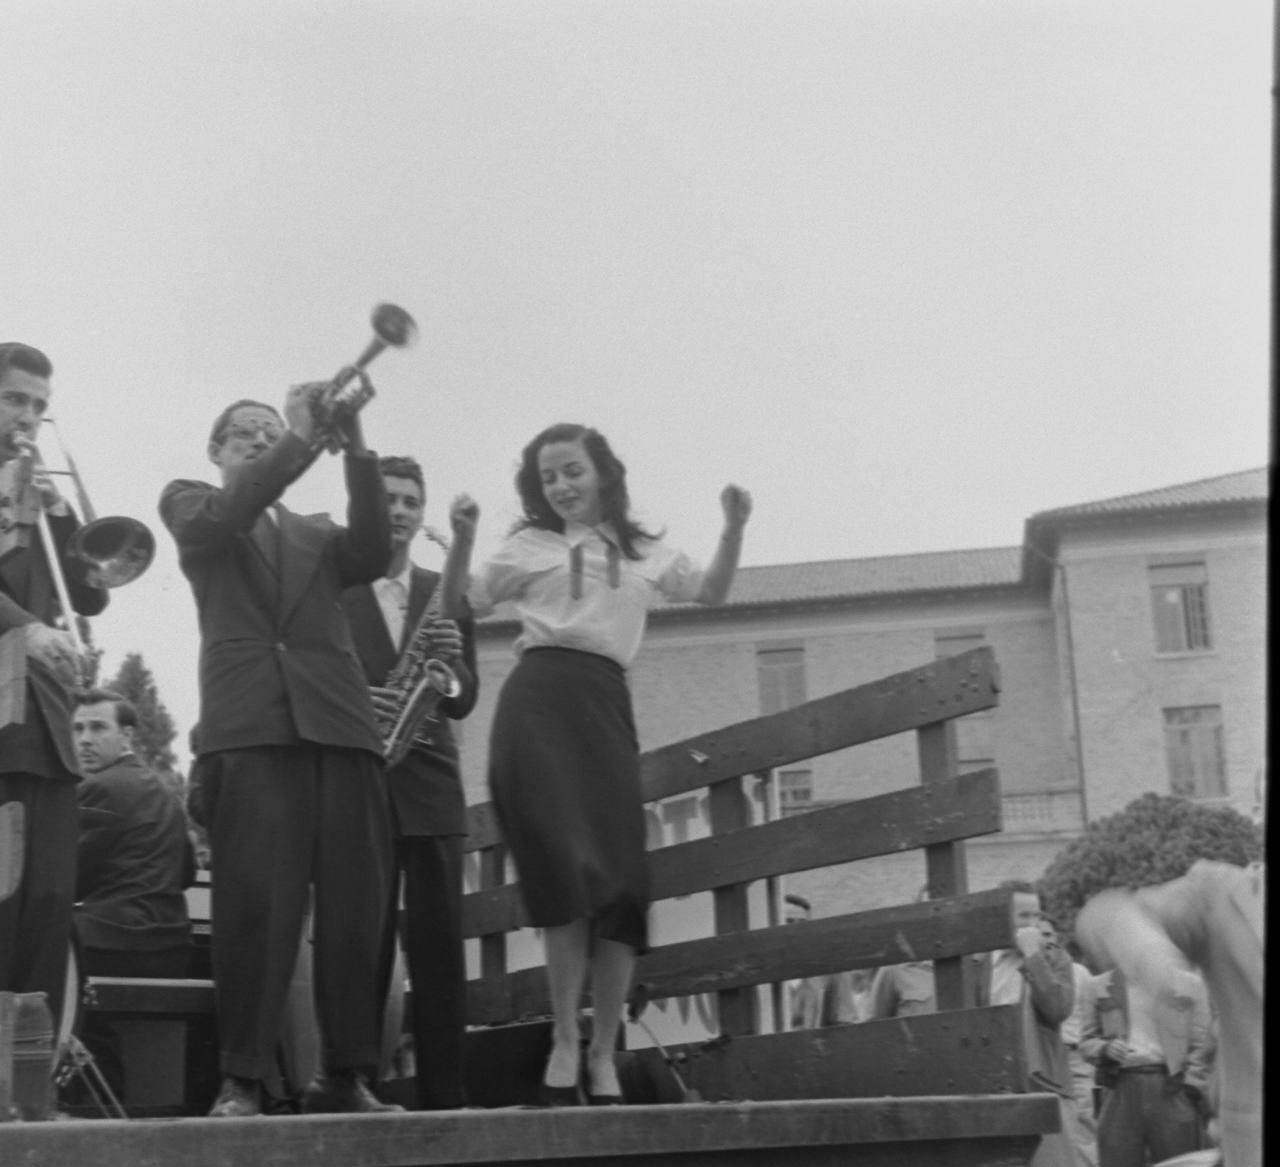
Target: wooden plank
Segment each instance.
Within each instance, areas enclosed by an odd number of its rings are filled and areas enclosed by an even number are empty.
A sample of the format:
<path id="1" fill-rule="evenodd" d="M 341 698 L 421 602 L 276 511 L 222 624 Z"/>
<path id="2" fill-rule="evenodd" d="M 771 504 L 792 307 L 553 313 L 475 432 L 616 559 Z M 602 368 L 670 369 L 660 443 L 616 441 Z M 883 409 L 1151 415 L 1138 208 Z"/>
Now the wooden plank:
<path id="1" fill-rule="evenodd" d="M 656 901 L 755 879 L 767 878 L 998 832 L 1002 823 L 999 780 L 996 770 L 983 770 L 925 786 L 913 787 L 814 811 L 724 835 L 669 846 L 649 852 L 652 900 Z M 517 884 L 510 884 L 464 898 L 464 935 L 471 937 L 516 930 L 527 922 Z"/>
<path id="2" fill-rule="evenodd" d="M 991 648 L 979 648 L 785 710 L 698 736 L 645 754 L 641 762 L 646 800 L 672 797 L 726 778 L 779 767 L 997 705 L 999 680 Z"/>
<path id="3" fill-rule="evenodd" d="M 727 779 L 782 766 L 998 705 L 999 679 L 992 649 L 982 647 L 796 706 L 780 713 L 746 721 L 646 752 L 640 760 L 646 802 L 671 797 Z M 483 850 L 501 838 L 491 804 L 482 804 L 469 809 L 468 850 Z"/>
<path id="4" fill-rule="evenodd" d="M 751 823 L 751 809 L 745 794 L 742 777 L 735 777 L 710 786 L 708 815 L 713 839 L 733 833 L 742 833 Z M 740 1035 L 758 1032 L 759 1024 L 757 996 L 752 987 L 733 987 L 720 990 L 716 996 L 718 1026 L 722 1034 Z M 722 935 L 747 932 L 750 927 L 750 916 L 747 884 L 717 885 L 713 892 L 713 916 L 715 934 Z"/>
<path id="5" fill-rule="evenodd" d="M 214 995 L 212 981 L 178 979 L 90 977 L 91 1000 L 87 1007 L 90 1011 L 117 1014 L 178 1015 L 205 1014 L 214 1012 Z"/>
<path id="6" fill-rule="evenodd" d="M 951 782 L 957 770 L 955 722 L 940 722 L 920 729 L 916 735 L 921 777 L 926 790 Z M 926 883 L 930 898 L 941 898 L 964 894 L 968 891 L 966 858 L 963 842 L 945 841 L 925 847 Z M 957 958 L 948 958 L 935 963 L 936 1002 L 939 1009 L 959 1009 L 975 1003 L 969 963 Z"/>
<path id="7" fill-rule="evenodd" d="M 19 1164 L 93 1163 L 95 1167 L 297 1167 L 440 1167 L 456 1164 L 554 1165 L 623 1162 L 667 1166 L 678 1161 L 706 1164 L 839 1162 L 819 1157 L 832 1148 L 874 1156 L 891 1147 L 897 1154 L 873 1159 L 879 1165 L 977 1164 L 978 1157 L 931 1159 L 930 1154 L 968 1142 L 985 1149 L 1000 1143 L 1032 1145 L 1040 1133 L 1057 1129 L 1058 1101 L 1051 1095 L 980 1095 L 963 1097 L 795 1101 L 764 1103 L 418 1112 L 378 1115 L 230 1119 L 108 1120 L 13 1124 L 0 1127 L 0 1162 Z"/>
<path id="8" fill-rule="evenodd" d="M 480 973 L 483 978 L 490 979 L 501 977 L 506 973 L 507 943 L 506 932 L 511 929 L 495 929 L 480 939 Z M 487 894 L 501 887 L 507 849 L 504 845 L 498 844 L 480 853 L 480 878 L 481 894 Z M 521 915 L 523 917 L 523 904 L 517 899 Z"/>
<path id="9" fill-rule="evenodd" d="M 0 1123 L 5 1123 L 11 1120 L 13 1109 L 14 1062 L 14 1039 L 16 1031 L 16 1007 L 15 994 L 10 991 L 0 991 Z"/>
<path id="10" fill-rule="evenodd" d="M 708 992 L 920 959 L 940 959 L 1012 945 L 1012 894 L 1005 888 L 947 900 L 893 907 L 657 947 L 637 961 L 635 992 L 654 1000 Z M 468 982 L 468 1020 L 473 1024 L 500 1023 L 549 1013 L 545 969 L 538 967 L 513 972 L 499 980 Z"/>
<path id="11" fill-rule="evenodd" d="M 709 1101 L 944 1095 L 963 1091 L 981 1094 L 1021 1092 L 1027 1080 L 1018 1010 L 1014 1005 L 940 1013 L 667 1047 L 685 1083 Z M 641 1049 L 628 1054 L 640 1064 L 653 1094 L 638 1096 L 641 1102 L 677 1102 L 682 1095 L 659 1049 Z"/>

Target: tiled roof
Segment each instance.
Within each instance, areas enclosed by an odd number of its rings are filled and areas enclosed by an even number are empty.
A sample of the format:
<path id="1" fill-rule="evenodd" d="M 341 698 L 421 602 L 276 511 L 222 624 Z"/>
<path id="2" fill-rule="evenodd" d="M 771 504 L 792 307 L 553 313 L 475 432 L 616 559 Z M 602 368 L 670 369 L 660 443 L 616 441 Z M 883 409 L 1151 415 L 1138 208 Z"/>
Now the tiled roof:
<path id="1" fill-rule="evenodd" d="M 736 573 L 729 606 L 786 602 L 795 602 L 1018 584 L 1020 580 L 1021 547 L 1007 547 L 921 553 L 905 555 L 743 567 Z M 689 605 L 664 605 L 670 609 Z"/>
<path id="2" fill-rule="evenodd" d="M 1268 471 L 1265 467 L 1205 479 L 1041 512 L 1031 517 L 1036 521 L 1170 509 L 1266 500 L 1269 496 Z"/>

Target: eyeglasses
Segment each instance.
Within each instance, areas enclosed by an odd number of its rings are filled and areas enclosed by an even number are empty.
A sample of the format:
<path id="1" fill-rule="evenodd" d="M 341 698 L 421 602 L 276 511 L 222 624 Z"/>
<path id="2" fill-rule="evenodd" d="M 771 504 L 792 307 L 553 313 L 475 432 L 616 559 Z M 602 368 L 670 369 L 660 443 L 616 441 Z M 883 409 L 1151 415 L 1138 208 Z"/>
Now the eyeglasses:
<path id="1" fill-rule="evenodd" d="M 224 431 L 224 439 L 233 438 L 251 442 L 260 432 L 267 442 L 274 443 L 282 436 L 284 429 L 279 423 L 272 421 L 263 422 L 237 422 L 229 424 Z"/>

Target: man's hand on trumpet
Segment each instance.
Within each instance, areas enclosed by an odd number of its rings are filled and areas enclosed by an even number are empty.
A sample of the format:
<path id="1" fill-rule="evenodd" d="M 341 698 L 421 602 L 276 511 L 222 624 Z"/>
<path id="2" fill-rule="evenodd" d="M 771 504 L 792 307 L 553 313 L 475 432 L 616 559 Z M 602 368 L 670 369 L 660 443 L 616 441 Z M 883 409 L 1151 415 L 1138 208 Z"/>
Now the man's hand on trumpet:
<path id="1" fill-rule="evenodd" d="M 309 446 L 318 444 L 321 439 L 316 413 L 315 404 L 326 386 L 326 382 L 313 382 L 292 385 L 287 392 L 284 408 L 284 416 L 289 429 Z"/>
<path id="2" fill-rule="evenodd" d="M 285 406 L 285 418 L 291 430 L 309 445 L 315 447 L 325 445 L 335 452 L 340 448 L 349 453 L 360 454 L 367 451 L 359 418 L 359 412 L 345 409 L 333 410 L 326 404 L 325 398 L 332 388 L 332 382 L 311 382 L 293 386 L 289 389 Z"/>

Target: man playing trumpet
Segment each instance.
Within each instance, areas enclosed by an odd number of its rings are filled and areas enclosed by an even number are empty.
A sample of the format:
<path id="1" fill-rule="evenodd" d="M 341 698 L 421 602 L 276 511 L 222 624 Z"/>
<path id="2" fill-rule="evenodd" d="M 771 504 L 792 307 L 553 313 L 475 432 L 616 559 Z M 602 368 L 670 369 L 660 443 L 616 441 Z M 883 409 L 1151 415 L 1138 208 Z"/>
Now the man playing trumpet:
<path id="1" fill-rule="evenodd" d="M 262 1113 L 262 1081 L 271 1065 L 309 893 L 313 890 L 317 1012 L 323 1040 L 323 1071 L 302 1094 L 303 1110 L 360 1112 L 396 1109 L 375 1099 L 366 1082 L 379 1057 L 379 956 L 391 887 L 391 837 L 379 738 L 372 704 L 339 603 L 343 589 L 381 577 L 391 553 L 387 509 L 376 457 L 365 448 L 357 414 L 321 427 L 315 406 L 325 384 L 290 388 L 283 414 L 260 402 L 240 400 L 225 408 L 213 425 L 206 452 L 221 474 L 221 486 L 190 480 L 172 481 L 161 495 L 160 510 L 195 596 L 201 629 L 200 764 L 213 867 L 212 956 L 224 1080 L 212 1116 L 243 1116 Z M 323 516 L 297 516 L 277 504 L 281 495 L 335 436 L 343 446 L 349 509 L 346 529 Z"/>
<path id="2" fill-rule="evenodd" d="M 399 710 L 396 691 L 385 687 L 389 675 L 400 660 L 417 649 L 448 666 L 459 681 L 458 695 L 441 699 L 436 715 L 418 732 L 405 758 L 387 771 L 394 829 L 396 866 L 405 904 L 404 945 L 413 992 L 412 1009 L 417 1109 L 446 1109 L 464 1106 L 463 1054 L 466 1008 L 466 972 L 462 928 L 463 850 L 466 812 L 457 747 L 449 721 L 465 718 L 475 704 L 477 692 L 473 623 L 469 616 L 456 621 L 438 618 L 440 575 L 414 565 L 409 558 L 411 543 L 423 526 L 425 488 L 421 466 L 409 457 L 387 457 L 380 462 L 391 525 L 393 556 L 384 578 L 348 590 L 342 599 L 376 708 L 384 722 L 393 722 Z M 393 964 L 396 936 L 393 892 L 393 911 L 384 951 L 388 976 Z"/>
<path id="3" fill-rule="evenodd" d="M 23 343 L 2 343 L 0 353 L 0 834 L 0 991 L 44 991 L 56 1020 L 62 1001 L 71 928 L 77 835 L 76 784 L 79 778 L 70 730 L 70 689 L 84 665 L 72 634 L 51 626 L 60 608 L 48 559 L 37 528 L 40 509 L 44 511 L 73 608 L 82 615 L 94 615 L 106 608 L 107 592 L 85 583 L 85 562 L 66 554 L 66 545 L 79 522 L 34 459 L 34 438 L 50 399 L 52 365 L 44 353 Z"/>

